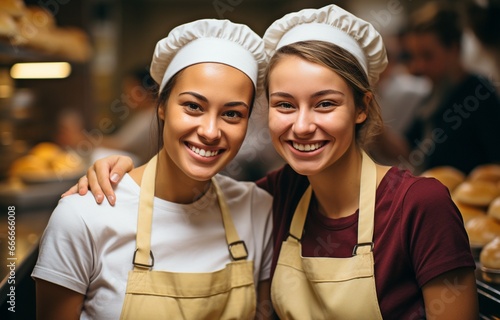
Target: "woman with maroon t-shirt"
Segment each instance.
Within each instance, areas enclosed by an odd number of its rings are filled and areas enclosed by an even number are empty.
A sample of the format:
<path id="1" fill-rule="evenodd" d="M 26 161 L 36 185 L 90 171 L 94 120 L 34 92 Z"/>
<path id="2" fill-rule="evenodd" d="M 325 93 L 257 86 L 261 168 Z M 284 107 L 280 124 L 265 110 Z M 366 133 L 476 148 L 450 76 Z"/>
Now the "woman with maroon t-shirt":
<path id="1" fill-rule="evenodd" d="M 382 125 L 379 107 L 374 98 L 373 87 L 386 64 L 385 50 L 380 35 L 371 25 L 334 5 L 318 9 L 307 9 L 284 16 L 269 27 L 264 37 L 270 60 L 266 83 L 267 96 L 269 100 L 269 127 L 274 147 L 288 164 L 260 180 L 256 183 L 273 195 L 274 231 L 275 240 L 271 294 L 274 308 L 281 319 L 478 319 L 478 309 L 473 260 L 461 217 L 446 188 L 435 179 L 414 176 L 407 171 L 375 164 L 362 149 Z M 109 178 L 109 171 L 121 174 L 130 165 L 114 157 L 95 165 L 95 171 L 91 170 L 91 185 L 96 195 L 103 193 L 96 183 L 95 175 L 98 171 L 102 181 Z M 85 190 L 88 182 L 83 178 L 79 186 Z M 103 185 L 104 190 L 110 190 L 108 182 Z"/>

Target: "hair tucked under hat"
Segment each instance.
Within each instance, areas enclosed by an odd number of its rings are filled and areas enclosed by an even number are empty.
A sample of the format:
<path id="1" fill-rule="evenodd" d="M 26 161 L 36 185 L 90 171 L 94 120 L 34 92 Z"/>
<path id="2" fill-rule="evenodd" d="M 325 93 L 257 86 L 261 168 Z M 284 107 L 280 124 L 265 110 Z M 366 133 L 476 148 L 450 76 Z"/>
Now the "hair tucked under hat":
<path id="1" fill-rule="evenodd" d="M 371 24 L 359 18 L 347 11 L 335 5 L 329 5 L 318 9 L 304 9 L 298 12 L 290 13 L 275 21 L 266 31 L 264 35 L 264 40 L 267 54 L 271 56 L 280 48 L 286 45 L 300 41 L 317 40 L 329 42 L 334 44 L 347 50 L 356 58 L 363 68 L 368 77 L 370 84 L 373 85 L 377 82 L 380 74 L 385 68 L 387 64 L 387 57 L 385 48 L 382 37 Z"/>
<path id="2" fill-rule="evenodd" d="M 246 25 L 234 23 L 228 20 L 208 19 L 202 19 L 181 25 L 171 30 L 167 37 L 158 41 L 154 53 L 151 66 L 151 74 L 153 78 L 160 86 L 160 93 L 170 78 L 184 68 L 194 64 L 206 62 L 214 62 L 229 65 L 240 70 L 250 78 L 256 88 L 260 88 L 267 63 L 267 59 L 262 38 Z"/>

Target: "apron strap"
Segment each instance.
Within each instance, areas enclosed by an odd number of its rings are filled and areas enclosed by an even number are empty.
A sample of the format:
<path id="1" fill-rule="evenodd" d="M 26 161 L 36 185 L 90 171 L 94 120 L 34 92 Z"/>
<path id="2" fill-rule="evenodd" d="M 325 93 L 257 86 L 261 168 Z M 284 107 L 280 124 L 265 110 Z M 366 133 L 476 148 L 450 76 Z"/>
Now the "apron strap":
<path id="1" fill-rule="evenodd" d="M 219 205 L 222 215 L 228 247 L 229 252 L 231 257 L 233 261 L 245 259 L 249 256 L 244 241 L 240 240 L 239 236 L 230 216 L 229 210 L 223 194 L 214 176 L 211 180 L 214 187 L 218 200 Z"/>
<path id="2" fill-rule="evenodd" d="M 157 162 L 157 154 L 147 163 L 141 182 L 137 228 L 136 243 L 136 250 L 133 257 L 133 263 L 136 268 L 143 269 L 151 269 L 154 265 L 154 257 L 150 248 L 151 232 L 153 212 L 153 206 L 155 190 L 155 178 Z"/>
<path id="3" fill-rule="evenodd" d="M 155 155 L 147 164 L 141 182 L 136 240 L 136 251 L 134 252 L 133 261 L 134 269 L 151 269 L 154 265 L 154 257 L 151 248 L 151 235 L 155 186 L 156 171 L 158 155 Z M 232 260 L 239 260 L 246 259 L 248 255 L 247 249 L 245 243 L 240 239 L 232 221 L 227 204 L 224 199 L 223 194 L 214 176 L 211 180 L 214 187 L 217 197 L 222 216 L 229 252 Z"/>
<path id="4" fill-rule="evenodd" d="M 360 186 L 359 207 L 358 234 L 357 243 L 353 250 L 353 254 L 369 252 L 373 249 L 373 235 L 377 177 L 376 166 L 372 159 L 362 150 L 362 161 Z M 309 185 L 300 200 L 293 216 L 289 232 L 289 236 L 300 242 L 312 194 L 312 187 Z"/>
<path id="5" fill-rule="evenodd" d="M 306 218 L 312 193 L 312 188 L 310 184 L 301 198 L 294 213 L 289 233 L 291 237 L 295 238 L 299 242 L 301 239 Z"/>
<path id="6" fill-rule="evenodd" d="M 362 162 L 360 188 L 359 208 L 358 227 L 358 242 L 353 251 L 353 255 L 357 254 L 358 248 L 363 248 L 363 252 L 370 252 L 373 248 L 373 235 L 374 223 L 377 177 L 376 166 L 372 159 L 362 150 Z"/>

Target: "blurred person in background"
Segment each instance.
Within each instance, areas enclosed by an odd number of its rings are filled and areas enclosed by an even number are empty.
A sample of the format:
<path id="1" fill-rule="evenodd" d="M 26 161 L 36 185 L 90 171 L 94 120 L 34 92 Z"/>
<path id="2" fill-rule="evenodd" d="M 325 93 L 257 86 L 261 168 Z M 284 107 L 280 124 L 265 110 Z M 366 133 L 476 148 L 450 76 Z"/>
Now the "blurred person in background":
<path id="1" fill-rule="evenodd" d="M 411 74 L 405 62 L 405 54 L 401 42 L 405 34 L 387 35 L 383 39 L 387 50 L 388 62 L 386 70 L 382 72 L 376 90 L 381 106 L 382 116 L 385 124 L 396 133 L 402 135 L 407 129 L 412 120 L 415 110 L 424 97 L 428 95 L 431 89 L 431 85 L 428 79 Z"/>
<path id="2" fill-rule="evenodd" d="M 500 0 L 468 0 L 464 6 L 464 11 L 467 24 L 467 31 L 464 35 L 464 63 L 467 68 L 483 74 L 494 83 L 497 91 L 500 89 L 500 38 L 497 31 L 500 30 Z"/>
<path id="3" fill-rule="evenodd" d="M 129 156 L 136 166 L 142 165 L 153 156 L 158 145 L 158 140 L 154 133 L 156 129 L 154 119 L 155 114 L 156 98 L 158 91 L 157 85 L 146 68 L 138 68 L 128 73 L 122 81 L 122 93 L 118 104 L 113 104 L 111 108 L 119 117 L 114 121 L 108 118 L 108 125 L 103 127 L 115 129 L 111 134 L 103 131 L 99 126 L 87 130 L 83 114 L 78 110 L 71 108 L 64 109 L 58 116 L 54 140 L 61 147 L 75 151 L 82 157 L 91 163 L 96 160 L 109 155 L 118 154 Z"/>
<path id="4" fill-rule="evenodd" d="M 92 161 L 111 154 L 123 154 L 131 156 L 135 164 L 139 165 L 143 164 L 154 155 L 158 142 L 154 135 L 154 121 L 156 97 L 158 92 L 157 85 L 152 78 L 147 68 L 138 68 L 127 74 L 122 83 L 123 91 L 121 102 L 123 104 L 118 107 L 122 113 L 120 117 L 125 121 L 114 133 L 102 136 L 102 139 L 96 139 L 97 144 L 92 156 Z"/>
<path id="5" fill-rule="evenodd" d="M 453 7 L 429 2 L 411 14 L 405 41 L 409 56 L 409 69 L 413 74 L 427 77 L 432 82 L 432 90 L 416 111 L 415 117 L 405 135 L 409 148 L 407 157 L 399 156 L 400 165 L 418 174 L 429 168 L 446 165 L 454 167 L 467 174 L 475 167 L 481 164 L 500 162 L 500 127 L 497 123 L 500 119 L 500 102 L 493 84 L 487 79 L 467 71 L 464 67 L 461 57 L 462 22 L 458 10 Z"/>
<path id="6" fill-rule="evenodd" d="M 402 30 L 396 34 L 387 34 L 384 38 L 388 60 L 387 68 L 381 73 L 379 82 L 376 87 L 376 94 L 381 106 L 381 113 L 384 123 L 384 130 L 377 136 L 373 140 L 369 147 L 370 154 L 379 162 L 389 165 L 397 165 L 399 155 L 408 153 L 408 149 L 404 140 L 404 134 L 413 120 L 416 110 L 423 100 L 429 93 L 431 89 L 431 83 L 427 78 L 415 75 L 410 73 L 407 63 L 407 56 L 403 43 L 406 31 Z"/>

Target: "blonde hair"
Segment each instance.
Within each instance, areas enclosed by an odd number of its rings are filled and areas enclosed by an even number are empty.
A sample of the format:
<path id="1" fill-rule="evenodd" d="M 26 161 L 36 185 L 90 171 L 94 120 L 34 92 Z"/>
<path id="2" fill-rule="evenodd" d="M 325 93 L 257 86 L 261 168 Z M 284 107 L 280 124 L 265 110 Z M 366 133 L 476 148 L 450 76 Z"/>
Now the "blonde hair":
<path id="1" fill-rule="evenodd" d="M 367 114 L 367 119 L 356 127 L 356 142 L 361 147 L 365 147 L 371 142 L 374 137 L 382 132 L 383 124 L 380 108 L 375 98 L 374 90 L 370 85 L 366 74 L 356 58 L 350 53 L 344 49 L 334 44 L 322 41 L 311 40 L 298 42 L 280 48 L 270 59 L 264 82 L 266 90 L 266 96 L 269 96 L 269 74 L 282 57 L 291 55 L 299 57 L 307 61 L 324 66 L 335 72 L 344 79 L 352 91 L 356 108 L 359 108 Z M 370 102 L 365 105 L 365 97 L 367 94 L 371 96 Z"/>

